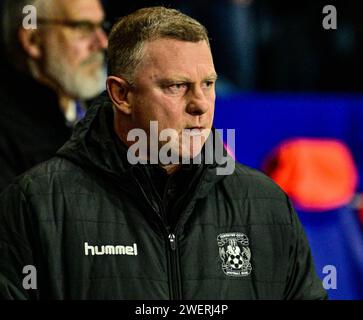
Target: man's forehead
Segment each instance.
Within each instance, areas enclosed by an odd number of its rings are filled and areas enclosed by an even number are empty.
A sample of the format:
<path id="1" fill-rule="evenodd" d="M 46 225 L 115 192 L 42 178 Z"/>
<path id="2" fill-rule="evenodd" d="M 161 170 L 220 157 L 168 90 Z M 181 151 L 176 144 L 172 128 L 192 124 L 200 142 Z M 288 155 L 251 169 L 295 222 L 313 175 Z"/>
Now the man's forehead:
<path id="1" fill-rule="evenodd" d="M 104 16 L 104 12 L 101 4 L 99 0 L 74 0 L 70 1 L 60 0 L 54 0 L 56 7 L 58 13 L 54 13 L 58 16 L 60 16 L 60 18 L 72 20 L 84 20 L 99 21 L 103 20 Z"/>
<path id="2" fill-rule="evenodd" d="M 172 50 L 176 54 L 182 54 L 189 51 L 204 49 L 204 51 L 210 53 L 210 49 L 206 40 L 201 40 L 197 42 L 187 41 L 170 38 L 159 38 L 154 40 L 148 41 L 145 42 L 144 47 L 149 53 L 154 52 L 158 54 L 164 53 L 167 54 Z"/>
<path id="3" fill-rule="evenodd" d="M 172 39 L 158 39 L 146 43 L 144 49 L 144 54 L 143 63 L 144 67 L 157 69 L 163 72 L 164 76 L 171 77 L 178 75 L 180 72 L 184 72 L 188 70 L 195 72 L 210 73 L 215 73 L 212 56 L 208 45 L 206 41 L 194 42 L 183 41 Z"/>
<path id="4" fill-rule="evenodd" d="M 215 80 L 217 79 L 217 74 L 214 70 L 214 68 L 212 68 L 208 65 L 196 65 L 194 69 L 189 72 L 185 69 L 165 70 L 165 72 L 154 72 L 154 76 L 156 80 L 165 81 L 171 81 L 192 82 L 196 80 L 195 77 L 204 79 Z"/>

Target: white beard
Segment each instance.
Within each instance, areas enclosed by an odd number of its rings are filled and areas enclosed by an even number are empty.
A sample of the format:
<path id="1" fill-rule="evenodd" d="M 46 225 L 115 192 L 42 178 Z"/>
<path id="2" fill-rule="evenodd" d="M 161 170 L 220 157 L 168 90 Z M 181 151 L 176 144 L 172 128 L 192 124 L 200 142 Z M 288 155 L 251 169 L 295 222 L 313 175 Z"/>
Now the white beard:
<path id="1" fill-rule="evenodd" d="M 94 54 L 80 64 L 76 69 L 72 70 L 69 65 L 65 60 L 62 55 L 55 56 L 55 50 L 49 50 L 54 52 L 50 52 L 50 56 L 48 56 L 47 62 L 43 70 L 46 76 L 54 80 L 65 94 L 73 98 L 78 99 L 85 100 L 93 98 L 105 90 L 106 76 L 106 72 L 104 66 L 104 54 L 100 52 Z M 90 71 L 86 69 L 89 63 L 96 63 L 100 66 L 91 73 Z"/>

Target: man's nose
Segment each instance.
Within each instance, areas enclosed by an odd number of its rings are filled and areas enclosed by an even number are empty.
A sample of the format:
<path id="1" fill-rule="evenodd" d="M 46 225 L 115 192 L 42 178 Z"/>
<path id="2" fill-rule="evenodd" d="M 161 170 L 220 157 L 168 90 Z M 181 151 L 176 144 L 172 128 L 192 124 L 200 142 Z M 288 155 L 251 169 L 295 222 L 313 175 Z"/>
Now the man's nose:
<path id="1" fill-rule="evenodd" d="M 108 45 L 108 38 L 106 34 L 102 28 L 99 28 L 95 30 L 94 41 L 94 46 L 95 50 L 103 50 L 107 49 Z"/>
<path id="2" fill-rule="evenodd" d="M 206 94 L 200 86 L 194 88 L 189 92 L 190 98 L 187 105 L 187 111 L 189 114 L 196 115 L 201 115 L 205 113 L 209 110 L 210 106 L 210 99 L 207 98 Z"/>

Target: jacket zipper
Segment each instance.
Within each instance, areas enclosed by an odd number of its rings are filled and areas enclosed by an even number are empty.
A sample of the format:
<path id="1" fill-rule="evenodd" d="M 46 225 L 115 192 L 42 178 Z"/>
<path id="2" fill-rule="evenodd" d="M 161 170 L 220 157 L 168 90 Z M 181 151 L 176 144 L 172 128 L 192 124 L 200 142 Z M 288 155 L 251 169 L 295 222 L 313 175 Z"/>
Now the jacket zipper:
<path id="1" fill-rule="evenodd" d="M 176 235 L 178 230 L 181 223 L 183 213 L 182 212 L 176 225 L 173 233 L 169 233 L 169 228 L 167 228 L 163 220 L 161 219 L 167 234 L 167 238 L 169 243 L 168 250 L 169 276 L 170 274 L 170 300 L 181 300 L 182 298 L 181 287 L 180 272 L 179 259 L 177 239 Z M 200 177 L 201 181 L 206 174 L 204 171 Z M 188 205 L 184 213 L 189 211 Z M 163 207 L 161 203 L 160 209 L 163 211 Z M 164 215 L 157 214 L 161 217 Z M 199 188 L 196 189 L 199 190 Z"/>
<path id="2" fill-rule="evenodd" d="M 170 275 L 170 296 L 171 300 L 181 300 L 181 290 L 179 274 L 178 252 L 177 251 L 177 242 L 176 237 L 174 233 L 170 233 L 168 236 L 169 245 L 168 254 L 170 267 L 169 271 Z"/>
<path id="3" fill-rule="evenodd" d="M 147 196 L 140 182 L 136 179 L 139 186 L 145 199 L 161 221 L 162 227 L 166 236 L 167 246 L 168 273 L 168 277 L 170 280 L 169 288 L 170 294 L 170 300 L 181 300 L 181 289 L 179 271 L 179 266 L 177 245 L 177 241 L 176 237 L 174 233 L 169 233 L 170 231 L 163 220 L 164 214 L 163 204 L 159 202 L 158 208 L 154 206 Z"/>
<path id="4" fill-rule="evenodd" d="M 170 300 L 181 300 L 182 296 L 181 291 L 179 261 L 178 256 L 177 243 L 177 239 L 175 233 L 176 229 L 172 232 L 170 232 L 170 228 L 166 222 L 168 218 L 165 211 L 164 202 L 157 196 L 158 207 L 159 209 L 158 214 L 161 219 L 166 238 L 167 244 L 168 271 L 169 284 Z M 168 190 L 169 180 L 165 187 L 165 192 Z"/>
<path id="5" fill-rule="evenodd" d="M 176 234 L 179 229 L 179 226 L 181 223 L 183 213 L 182 212 L 173 232 L 171 234 L 169 229 L 166 225 L 163 219 L 165 216 L 164 211 L 164 207 L 161 201 L 156 201 L 160 203 L 159 204 L 157 209 L 148 198 L 140 183 L 137 181 L 145 199 L 159 218 L 163 227 L 164 232 L 166 235 L 166 240 L 168 244 L 167 248 L 168 268 L 168 277 L 170 280 L 169 290 L 170 292 L 170 300 L 181 300 L 182 298 L 181 286 L 180 273 L 179 258 L 177 240 Z M 202 180 L 206 174 L 206 171 L 200 175 L 200 180 Z M 188 206 L 184 212 L 188 212 Z M 195 189 L 198 191 L 200 187 Z"/>
<path id="6" fill-rule="evenodd" d="M 170 264 L 169 272 L 171 281 L 170 290 L 170 296 L 171 300 L 182 300 L 181 285 L 180 274 L 179 257 L 178 252 L 177 239 L 175 233 L 179 230 L 179 226 L 181 223 L 182 213 L 176 225 L 173 233 L 168 234 L 169 247 L 168 254 L 169 266 Z M 201 180 L 205 176 L 206 172 L 201 175 Z M 184 212 L 188 212 L 189 209 L 188 206 Z M 170 231 L 166 228 L 167 233 Z M 164 227 L 166 227 L 165 225 L 164 223 Z"/>

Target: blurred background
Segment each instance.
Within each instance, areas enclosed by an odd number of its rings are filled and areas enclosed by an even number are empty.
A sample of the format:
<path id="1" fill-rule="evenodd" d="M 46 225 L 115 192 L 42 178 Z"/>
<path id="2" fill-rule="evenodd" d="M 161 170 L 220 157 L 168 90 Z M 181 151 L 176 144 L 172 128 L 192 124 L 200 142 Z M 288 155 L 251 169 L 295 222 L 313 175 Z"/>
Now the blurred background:
<path id="1" fill-rule="evenodd" d="M 102 0 L 107 20 L 113 23 L 119 17 L 146 6 L 162 5 L 179 9 L 203 23 L 208 29 L 216 68 L 218 75 L 215 127 L 219 129 L 235 129 L 235 146 L 234 155 L 239 162 L 263 171 L 274 179 L 290 196 L 302 222 L 311 245 L 317 270 L 331 299 L 363 299 L 363 203 L 361 195 L 363 188 L 363 93 L 363 2 L 350 0 L 342 1 L 306 1 L 302 2 L 255 0 L 222 0 L 126 1 Z M 325 5 L 334 5 L 337 12 L 337 29 L 325 30 L 322 23 L 327 14 L 322 12 Z"/>
<path id="2" fill-rule="evenodd" d="M 361 80 L 363 44 L 362 40 L 363 32 L 363 3 L 354 0 L 342 1 L 330 1 L 310 0 L 299 3 L 277 0 L 273 1 L 261 0 L 184 0 L 164 1 L 136 0 L 126 5 L 122 2 L 107 0 L 103 2 L 111 23 L 120 15 L 126 14 L 144 6 L 161 5 L 177 8 L 202 22 L 208 29 L 217 70 L 221 77 L 219 92 L 223 95 L 241 91 L 299 91 L 362 92 L 363 84 Z M 334 5 L 337 11 L 337 30 L 325 30 L 322 26 L 322 20 L 327 14 L 321 13 L 325 5 Z"/>

